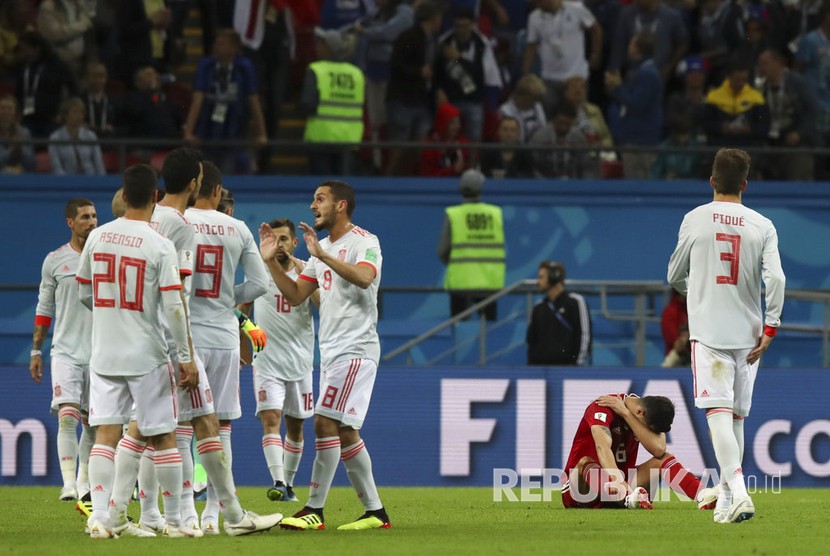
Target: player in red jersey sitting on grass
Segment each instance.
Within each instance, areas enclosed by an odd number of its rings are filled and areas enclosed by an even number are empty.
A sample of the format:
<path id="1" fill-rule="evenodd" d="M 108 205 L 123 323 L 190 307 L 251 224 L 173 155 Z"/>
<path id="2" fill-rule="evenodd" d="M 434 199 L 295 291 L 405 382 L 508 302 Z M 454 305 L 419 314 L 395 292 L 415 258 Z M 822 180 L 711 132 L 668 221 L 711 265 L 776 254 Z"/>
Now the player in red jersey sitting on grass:
<path id="1" fill-rule="evenodd" d="M 603 395 L 588 406 L 578 426 L 565 469 L 565 483 L 562 489 L 562 501 L 565 508 L 606 508 L 653 509 L 649 491 L 653 471 L 661 473 L 675 491 L 681 492 L 697 502 L 700 509 L 712 509 L 717 501 L 718 488 L 703 488 L 698 478 L 680 464 L 666 449 L 666 434 L 671 428 L 675 413 L 674 405 L 668 398 L 661 396 L 648 396 L 641 398 L 632 394 Z M 653 457 L 639 465 L 635 465 L 640 443 Z"/>

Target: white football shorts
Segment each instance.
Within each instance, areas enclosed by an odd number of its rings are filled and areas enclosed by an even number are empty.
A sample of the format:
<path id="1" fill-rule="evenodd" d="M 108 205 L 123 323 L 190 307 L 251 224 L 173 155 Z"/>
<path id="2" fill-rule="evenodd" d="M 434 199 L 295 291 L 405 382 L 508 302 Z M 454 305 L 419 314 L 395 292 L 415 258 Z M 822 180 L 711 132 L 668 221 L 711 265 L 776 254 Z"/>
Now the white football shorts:
<path id="1" fill-rule="evenodd" d="M 256 414 L 257 418 L 263 410 L 279 410 L 285 415 L 300 419 L 307 419 L 313 416 L 314 408 L 312 377 L 311 372 L 301 379 L 296 381 L 288 381 L 267 373 L 258 372 L 254 366 L 254 390 L 256 401 Z"/>
<path id="2" fill-rule="evenodd" d="M 240 351 L 238 347 L 230 349 L 196 348 L 198 356 L 202 359 L 213 398 L 213 403 L 216 415 L 219 420 L 233 420 L 242 417 L 239 392 L 239 378 L 240 368 L 239 357 Z"/>
<path id="3" fill-rule="evenodd" d="M 177 425 L 178 401 L 176 380 L 171 363 L 166 363 L 146 374 L 135 376 L 106 376 L 90 372 L 90 399 L 89 422 L 91 426 L 105 425 L 126 424 L 130 421 L 132 407 L 135 403 L 135 420 L 142 435 L 150 437 L 174 431 Z"/>
<path id="4" fill-rule="evenodd" d="M 89 365 L 79 365 L 59 356 L 51 355 L 51 374 L 52 390 L 51 413 L 57 416 L 61 404 L 76 404 L 85 412 L 89 407 Z"/>
<path id="5" fill-rule="evenodd" d="M 193 418 L 202 416 L 214 413 L 213 395 L 203 362 L 197 353 L 193 358 L 199 373 L 199 385 L 194 389 L 190 390 L 178 387 L 179 422 L 183 423 L 189 421 Z M 178 364 L 175 358 L 172 361 L 175 377 L 179 378 Z"/>
<path id="6" fill-rule="evenodd" d="M 377 363 L 368 359 L 352 359 L 337 362 L 325 369 L 321 370 L 320 387 L 315 413 L 338 421 L 344 426 L 360 429 L 368 411 L 370 401 L 377 370 Z"/>
<path id="7" fill-rule="evenodd" d="M 692 367 L 694 383 L 695 407 L 706 409 L 723 407 L 732 409 L 733 413 L 742 417 L 749 416 L 753 390 L 759 362 L 749 365 L 746 359 L 752 348 L 725 350 L 711 348 L 697 341 L 692 341 Z"/>

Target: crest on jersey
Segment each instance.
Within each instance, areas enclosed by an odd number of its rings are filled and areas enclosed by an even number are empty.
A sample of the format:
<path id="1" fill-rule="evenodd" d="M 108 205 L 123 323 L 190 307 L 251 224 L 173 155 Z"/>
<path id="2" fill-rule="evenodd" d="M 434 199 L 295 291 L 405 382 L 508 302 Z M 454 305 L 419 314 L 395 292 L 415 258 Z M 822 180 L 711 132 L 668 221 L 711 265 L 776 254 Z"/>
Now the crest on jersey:
<path id="1" fill-rule="evenodd" d="M 263 402 L 267 400 L 267 391 L 263 389 L 258 391 L 258 398 L 260 402 Z"/>
<path id="2" fill-rule="evenodd" d="M 347 250 L 345 249 L 340 249 L 337 256 L 338 260 L 343 261 L 345 261 Z"/>
<path id="3" fill-rule="evenodd" d="M 597 412 L 594 414 L 594 418 L 605 423 L 607 422 L 607 414 L 602 412 Z"/>
<path id="4" fill-rule="evenodd" d="M 62 390 L 60 385 L 56 385 L 54 388 L 54 397 L 58 398 L 61 397 Z"/>

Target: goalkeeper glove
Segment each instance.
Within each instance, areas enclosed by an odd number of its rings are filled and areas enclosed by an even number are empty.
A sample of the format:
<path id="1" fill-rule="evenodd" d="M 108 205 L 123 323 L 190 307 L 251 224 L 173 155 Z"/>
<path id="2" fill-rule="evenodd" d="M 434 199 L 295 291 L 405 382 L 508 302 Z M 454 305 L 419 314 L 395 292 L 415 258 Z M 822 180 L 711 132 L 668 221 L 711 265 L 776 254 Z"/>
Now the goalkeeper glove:
<path id="1" fill-rule="evenodd" d="M 237 317 L 239 321 L 240 329 L 251 342 L 254 352 L 258 353 L 265 348 L 267 340 L 267 336 L 264 330 L 248 318 L 245 314 L 240 312 L 237 309 Z"/>

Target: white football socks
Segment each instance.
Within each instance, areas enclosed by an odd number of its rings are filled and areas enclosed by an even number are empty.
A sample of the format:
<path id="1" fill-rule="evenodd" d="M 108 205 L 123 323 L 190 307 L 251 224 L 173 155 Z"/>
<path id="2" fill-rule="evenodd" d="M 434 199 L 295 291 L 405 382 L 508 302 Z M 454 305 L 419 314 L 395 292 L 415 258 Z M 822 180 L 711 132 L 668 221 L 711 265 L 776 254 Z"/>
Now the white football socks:
<path id="1" fill-rule="evenodd" d="M 177 447 L 163 450 L 156 450 L 155 457 L 156 474 L 162 490 L 162 498 L 164 506 L 164 519 L 171 527 L 178 527 L 182 526 L 180 508 L 182 484 L 182 460 Z"/>
<path id="2" fill-rule="evenodd" d="M 720 408 L 707 410 L 707 420 L 711 435 L 716 458 L 720 466 L 721 477 L 728 485 L 734 500 L 738 500 L 748 496 L 741 466 L 739 445 L 734 432 L 732 414 L 731 410 Z"/>
<path id="3" fill-rule="evenodd" d="M 79 446 L 77 431 L 77 427 L 81 420 L 81 414 L 78 409 L 70 406 L 64 406 L 59 409 L 58 416 L 59 424 L 57 436 L 57 448 L 60 465 L 60 469 L 64 487 L 76 488 L 76 471 Z"/>
<path id="4" fill-rule="evenodd" d="M 193 473 L 194 467 L 192 451 L 192 440 L 194 432 L 192 427 L 188 426 L 178 426 L 176 430 L 176 438 L 177 448 L 182 459 L 182 475 L 181 508 L 182 522 L 186 526 L 198 521 L 198 514 L 195 507 L 195 502 L 193 496 Z"/>
<path id="5" fill-rule="evenodd" d="M 155 449 L 152 445 L 147 445 L 139 465 L 138 475 L 139 491 L 139 501 L 141 509 L 141 522 L 156 523 L 162 519 L 158 504 L 159 486 L 155 466 Z"/>
<path id="6" fill-rule="evenodd" d="M 271 478 L 274 482 L 279 481 L 285 483 L 283 463 L 283 444 L 279 434 L 266 434 L 262 436 L 262 447 Z"/>
<path id="7" fill-rule="evenodd" d="M 89 465 L 89 475 L 93 510 L 90 518 L 102 521 L 108 523 L 108 508 L 115 468 L 115 449 L 102 444 L 95 444 L 90 452 Z"/>
<path id="8" fill-rule="evenodd" d="M 338 435 L 332 437 L 320 438 L 316 439 L 316 452 L 313 466 L 309 496 L 307 506 L 317 509 L 322 509 L 325 504 L 337 467 L 341 452 L 340 439 Z"/>
<path id="9" fill-rule="evenodd" d="M 137 477 L 140 463 L 146 443 L 137 440 L 125 434 L 119 442 L 114 461 L 115 468 L 109 512 L 110 523 L 115 526 L 124 525 L 127 521 L 127 508 Z"/>
<path id="10" fill-rule="evenodd" d="M 219 437 L 209 437 L 197 441 L 197 450 L 210 482 L 214 489 L 227 523 L 238 523 L 244 518 L 244 512 L 236 497 L 235 487 L 231 470 L 224 452 Z M 203 513 L 203 522 L 206 514 L 213 518 L 212 514 Z"/>
<path id="11" fill-rule="evenodd" d="M 380 510 L 383 506 L 379 497 L 376 485 L 373 477 L 371 460 L 362 439 L 356 443 L 341 450 L 341 458 L 346 469 L 348 477 L 366 511 Z"/>
<path id="12" fill-rule="evenodd" d="M 304 441 L 295 442 L 286 436 L 283 447 L 284 449 L 284 464 L 285 484 L 289 486 L 294 486 L 295 477 L 300 464 L 303 452 Z"/>

